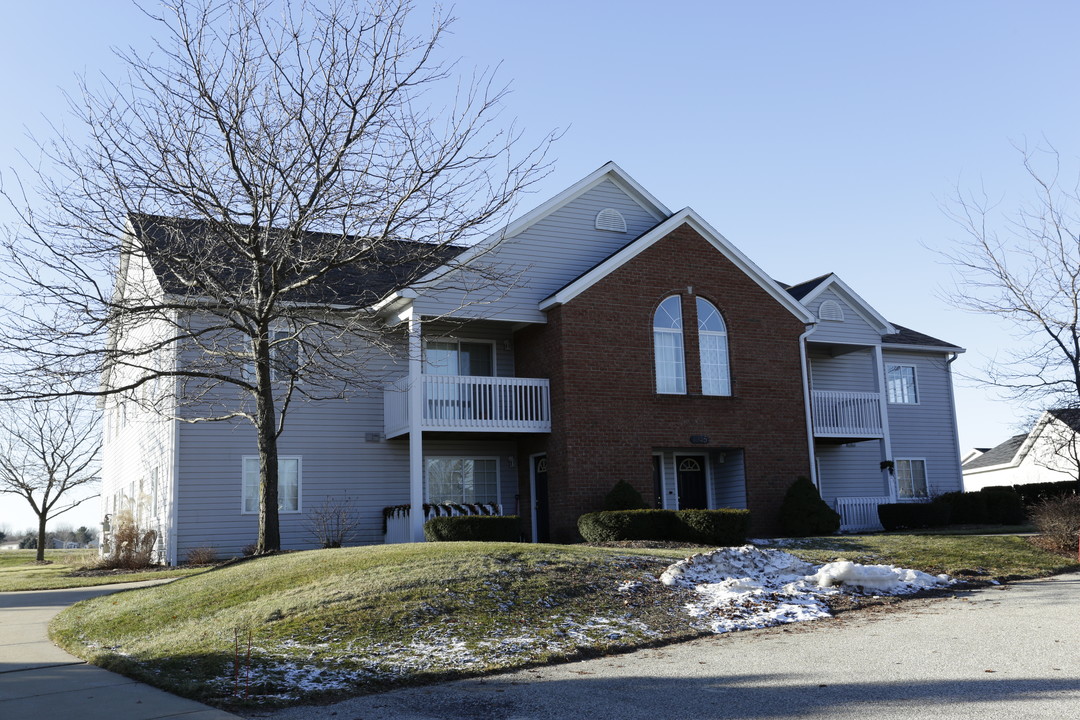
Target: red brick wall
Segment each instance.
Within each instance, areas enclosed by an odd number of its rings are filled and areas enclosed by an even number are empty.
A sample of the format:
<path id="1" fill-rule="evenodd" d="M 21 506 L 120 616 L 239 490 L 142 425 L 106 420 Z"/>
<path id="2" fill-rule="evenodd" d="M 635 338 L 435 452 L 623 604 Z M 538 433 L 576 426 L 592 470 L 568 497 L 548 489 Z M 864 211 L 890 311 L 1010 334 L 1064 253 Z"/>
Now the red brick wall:
<path id="1" fill-rule="evenodd" d="M 787 487 L 798 475 L 810 475 L 798 339 L 804 328 L 801 322 L 692 229 L 685 224 L 563 306 L 548 312 L 548 324 L 524 329 L 517 334 L 515 353 L 518 376 L 551 378 L 553 433 L 521 443 L 521 498 L 529 498 L 527 454 L 548 452 L 550 523 L 553 541 L 575 539 L 577 516 L 601 508 L 603 497 L 620 478 L 632 483 L 647 499 L 652 497 L 652 452 L 654 448 L 683 448 L 700 451 L 712 448 L 744 449 L 747 499 L 753 518 L 753 533 L 775 532 L 777 511 Z M 652 316 L 659 302 L 673 293 L 682 297 L 687 395 L 657 395 L 653 357 Z M 699 295 L 718 307 L 727 325 L 733 394 L 729 397 L 702 396 L 699 370 L 696 301 Z M 708 445 L 690 444 L 691 435 L 708 435 Z M 527 519 L 530 509 L 526 501 L 521 510 Z"/>

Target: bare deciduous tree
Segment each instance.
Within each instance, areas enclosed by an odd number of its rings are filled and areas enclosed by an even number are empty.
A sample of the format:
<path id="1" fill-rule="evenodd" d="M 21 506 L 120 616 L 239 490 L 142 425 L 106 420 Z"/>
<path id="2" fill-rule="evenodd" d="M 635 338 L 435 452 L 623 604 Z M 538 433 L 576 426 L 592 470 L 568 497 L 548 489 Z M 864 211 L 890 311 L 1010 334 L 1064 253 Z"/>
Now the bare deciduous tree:
<path id="1" fill-rule="evenodd" d="M 47 522 L 97 495 L 83 495 L 85 487 L 98 482 L 98 457 L 101 445 L 94 412 L 85 407 L 85 402 L 70 397 L 49 402 L 43 401 L 9 404 L 0 411 L 0 493 L 16 495 L 26 500 L 38 518 L 36 560 L 44 561 Z"/>
<path id="2" fill-rule="evenodd" d="M 41 397 L 73 392 L 107 396 L 106 409 L 135 405 L 186 421 L 247 419 L 256 429 L 260 467 L 258 553 L 279 550 L 277 443 L 294 400 L 347 396 L 359 385 L 380 386 L 372 357 L 401 350 L 400 336 L 380 323 L 374 312 L 389 295 L 426 277 L 437 267 L 449 272 L 462 245 L 500 226 L 521 191 L 544 175 L 550 136 L 528 151 L 518 152 L 520 134 L 498 120 L 505 91 L 485 72 L 463 82 L 436 55 L 452 18 L 437 14 L 429 34 L 412 34 L 407 0 L 294 5 L 263 0 L 178 0 L 156 20 L 163 33 L 152 54 L 122 53 L 129 74 L 95 89 L 85 82 L 71 109 L 90 136 L 79 144 L 59 135 L 42 146 L 43 160 L 33 182 L 5 188 L 22 221 L 6 235 L 10 282 L 20 293 L 11 301 L 0 349 L 22 360 L 9 366 L 3 395 Z M 497 269 L 472 260 L 461 289 L 507 283 Z M 101 376 L 101 386 L 86 390 L 87 379 Z"/>
<path id="3" fill-rule="evenodd" d="M 1023 165 L 1035 192 L 1032 200 L 1005 214 L 986 196 L 957 192 L 947 212 L 966 233 L 951 249 L 942 253 L 957 271 L 957 287 L 946 298 L 958 308 L 1003 319 L 1011 328 L 1014 342 L 986 365 L 977 379 L 1002 391 L 1007 397 L 1021 402 L 1034 414 L 1053 408 L 1074 412 L 1080 405 L 1080 176 L 1066 179 L 1057 150 L 1049 148 L 1032 152 L 1023 150 Z M 1054 459 L 1044 459 L 1043 464 L 1069 463 L 1080 483 L 1080 457 L 1073 437 L 1063 438 L 1057 427 L 1052 438 L 1047 438 L 1046 447 Z"/>

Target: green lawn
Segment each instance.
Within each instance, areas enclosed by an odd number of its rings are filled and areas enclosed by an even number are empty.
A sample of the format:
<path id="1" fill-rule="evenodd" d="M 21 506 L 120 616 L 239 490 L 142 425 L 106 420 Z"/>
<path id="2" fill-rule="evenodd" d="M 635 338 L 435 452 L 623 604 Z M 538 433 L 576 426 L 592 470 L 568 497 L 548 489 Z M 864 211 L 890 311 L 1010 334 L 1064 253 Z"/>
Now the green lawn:
<path id="1" fill-rule="evenodd" d="M 53 589 L 95 586 L 104 584 L 121 583 L 188 575 L 201 570 L 184 568 L 150 572 L 95 576 L 71 576 L 70 572 L 93 562 L 97 557 L 97 550 L 45 550 L 46 564 L 36 564 L 36 550 L 0 551 L 0 592 Z"/>
<path id="2" fill-rule="evenodd" d="M 420 683 L 604 653 L 698 636 L 681 610 L 686 596 L 648 580 L 688 551 L 623 549 L 503 543 L 425 543 L 302 552 L 249 560 L 159 586 L 83 602 L 62 613 L 52 625 L 53 640 L 82 658 L 180 694 L 228 707 L 259 701 L 282 704 L 321 701 L 413 683 Z M 784 549 L 817 563 L 838 559 L 901 565 L 927 571 L 974 574 L 984 578 L 1044 575 L 1076 568 L 1071 560 L 1044 553 L 1015 537 L 877 535 L 784 541 Z M 618 592 L 622 582 L 646 580 L 632 593 Z"/>

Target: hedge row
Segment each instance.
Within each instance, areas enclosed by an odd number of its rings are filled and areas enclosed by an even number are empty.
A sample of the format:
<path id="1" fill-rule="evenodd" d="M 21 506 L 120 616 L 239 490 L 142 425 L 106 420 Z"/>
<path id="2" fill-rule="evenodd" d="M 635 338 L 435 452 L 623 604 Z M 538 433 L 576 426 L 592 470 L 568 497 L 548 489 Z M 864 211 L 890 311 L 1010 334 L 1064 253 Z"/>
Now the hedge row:
<path id="1" fill-rule="evenodd" d="M 462 515 L 431 518 L 424 525 L 424 535 L 426 541 L 473 541 L 516 542 L 521 541 L 520 516 Z"/>
<path id="2" fill-rule="evenodd" d="M 1003 488 L 1010 489 L 1019 495 L 1024 506 L 1029 507 L 1045 500 L 1061 498 L 1077 494 L 1077 483 L 1074 479 L 1065 481 L 1036 483 L 1020 485 L 987 487 L 986 490 Z"/>
<path id="3" fill-rule="evenodd" d="M 988 487 L 976 492 L 951 492 L 939 496 L 929 503 L 899 503 L 878 505 L 878 515 L 882 525 L 887 531 L 945 526 L 951 524 L 985 524 L 1014 525 L 1024 523 L 1025 511 L 1019 494 L 1009 487 Z"/>
<path id="4" fill-rule="evenodd" d="M 736 509 L 702 510 L 671 510 L 646 509 L 640 510 L 607 511 L 584 514 L 578 518 L 578 531 L 587 542 L 606 542 L 632 540 L 678 541 L 707 545 L 731 546 L 744 544 L 749 527 L 750 515 L 748 510 Z"/>

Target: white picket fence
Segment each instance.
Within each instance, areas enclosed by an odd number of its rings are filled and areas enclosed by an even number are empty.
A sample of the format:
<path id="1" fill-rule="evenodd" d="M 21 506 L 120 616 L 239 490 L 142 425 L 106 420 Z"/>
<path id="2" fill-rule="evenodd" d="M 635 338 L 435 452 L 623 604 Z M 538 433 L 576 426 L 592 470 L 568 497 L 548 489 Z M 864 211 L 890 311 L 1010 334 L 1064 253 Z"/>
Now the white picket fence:
<path id="1" fill-rule="evenodd" d="M 839 497 L 834 499 L 834 509 L 841 515 L 841 532 L 861 532 L 882 530 L 877 510 L 878 505 L 891 502 L 891 498 L 887 496 L 880 497 Z"/>
<path id="2" fill-rule="evenodd" d="M 498 503 L 485 503 L 483 504 L 452 504 L 424 505 L 425 522 L 435 517 L 466 515 L 503 515 L 503 506 Z M 395 506 L 386 517 L 386 531 L 384 540 L 385 544 L 407 543 L 412 541 L 410 529 L 410 505 Z"/>

